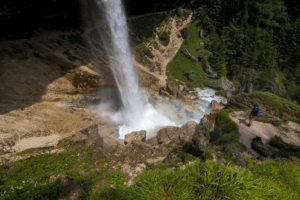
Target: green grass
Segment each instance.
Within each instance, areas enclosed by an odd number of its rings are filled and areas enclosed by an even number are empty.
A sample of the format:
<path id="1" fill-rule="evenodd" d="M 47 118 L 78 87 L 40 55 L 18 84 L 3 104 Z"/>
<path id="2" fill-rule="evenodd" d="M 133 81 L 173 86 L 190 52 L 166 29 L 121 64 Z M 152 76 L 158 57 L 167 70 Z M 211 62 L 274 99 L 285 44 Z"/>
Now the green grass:
<path id="1" fill-rule="evenodd" d="M 218 128 L 227 139 L 233 142 L 234 141 L 238 140 L 239 136 L 239 132 L 238 125 L 233 121 L 231 119 L 228 113 L 230 112 L 227 110 L 221 110 L 218 114 L 216 120 L 216 124 Z"/>
<path id="2" fill-rule="evenodd" d="M 106 178 L 106 182 L 110 184 L 112 184 L 116 186 L 120 186 L 124 184 L 124 178 L 123 174 L 117 171 L 118 172 L 115 172 L 110 175 Z"/>
<path id="3" fill-rule="evenodd" d="M 174 171 L 170 171 L 158 169 L 147 170 L 138 176 L 134 184 L 130 188 L 120 187 L 113 189 L 106 189 L 98 194 L 98 196 L 90 199 L 100 199 L 153 200 L 198 200 L 225 199 L 240 200 L 253 199 L 262 200 L 266 199 L 291 200 L 300 198 L 300 166 L 285 162 L 268 162 L 257 165 L 253 165 L 248 169 L 237 169 L 229 165 L 217 164 L 211 164 L 197 161 L 197 162 L 187 167 L 183 170 L 178 169 Z"/>
<path id="4" fill-rule="evenodd" d="M 178 51 L 173 60 L 168 64 L 167 69 L 167 74 L 169 78 L 169 79 L 174 80 L 178 79 L 179 80 L 189 83 L 196 87 L 202 87 L 204 82 L 207 80 L 207 76 L 205 72 L 203 71 L 201 62 L 194 63 L 192 62 L 187 58 L 179 51 Z M 199 28 L 197 24 L 200 23 L 197 21 L 188 27 L 189 35 L 189 41 L 186 42 L 181 46 L 186 48 L 189 52 L 197 58 L 200 53 L 203 49 L 202 47 L 201 49 L 199 44 L 202 40 L 199 37 Z M 194 81 L 189 81 L 185 75 L 184 77 L 184 74 L 192 71 L 193 75 Z"/>
<path id="5" fill-rule="evenodd" d="M 259 106 L 264 108 L 268 113 L 281 118 L 282 120 L 286 120 L 299 121 L 300 117 L 300 105 L 297 104 L 288 100 L 271 93 L 263 91 L 255 91 L 251 94 L 241 93 L 230 98 L 236 102 L 242 101 L 241 102 L 245 101 L 244 98 L 245 98 L 250 102 L 253 104 L 258 104 Z"/>
<path id="6" fill-rule="evenodd" d="M 94 149 L 85 147 L 84 144 L 78 144 L 60 143 L 59 145 L 65 149 L 65 151 L 57 155 L 53 154 L 45 154 L 34 157 L 32 157 L 7 165 L 0 166 L 0 199 L 42 199 L 38 196 L 45 198 L 54 199 L 52 195 L 56 197 L 60 197 L 66 194 L 59 182 L 49 182 L 49 178 L 54 175 L 64 174 L 76 180 L 85 188 L 87 188 L 100 177 L 102 172 L 106 170 L 104 166 L 96 166 L 100 169 L 96 172 L 91 170 L 95 167 L 95 161 L 91 153 Z"/>
<path id="7" fill-rule="evenodd" d="M 222 134 L 221 140 L 225 142 L 226 143 L 231 143 L 235 145 L 235 147 L 237 147 L 239 151 L 244 151 L 248 148 L 245 145 L 239 142 L 239 129 L 237 124 L 230 118 L 229 113 L 234 111 L 243 110 L 245 109 L 223 109 L 225 110 L 221 110 L 217 115 L 216 120 L 216 125 L 218 129 Z"/>
<path id="8" fill-rule="evenodd" d="M 248 98 L 258 103 L 259 104 L 265 105 L 269 110 L 274 111 L 278 111 L 279 115 L 283 113 L 288 112 L 289 115 L 294 116 L 300 118 L 300 105 L 297 104 L 286 99 L 280 97 L 274 94 L 267 92 L 260 91 L 256 91 L 249 95 L 248 94 Z"/>

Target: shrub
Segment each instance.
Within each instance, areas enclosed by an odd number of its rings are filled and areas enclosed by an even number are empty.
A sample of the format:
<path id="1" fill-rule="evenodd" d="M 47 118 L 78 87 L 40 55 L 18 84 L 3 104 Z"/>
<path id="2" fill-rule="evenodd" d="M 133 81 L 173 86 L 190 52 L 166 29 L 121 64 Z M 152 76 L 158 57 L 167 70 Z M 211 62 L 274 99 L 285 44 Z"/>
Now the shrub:
<path id="1" fill-rule="evenodd" d="M 170 33 L 165 31 L 163 32 L 158 35 L 159 39 L 164 46 L 168 46 L 168 45 L 170 41 Z"/>
<path id="2" fill-rule="evenodd" d="M 294 156 L 300 158 L 300 148 L 295 146 L 296 145 L 289 144 L 284 142 L 281 137 L 277 136 L 273 136 L 269 142 L 269 144 L 273 147 L 275 147 L 280 151 L 276 152 L 279 156 L 284 157 L 292 157 Z"/>

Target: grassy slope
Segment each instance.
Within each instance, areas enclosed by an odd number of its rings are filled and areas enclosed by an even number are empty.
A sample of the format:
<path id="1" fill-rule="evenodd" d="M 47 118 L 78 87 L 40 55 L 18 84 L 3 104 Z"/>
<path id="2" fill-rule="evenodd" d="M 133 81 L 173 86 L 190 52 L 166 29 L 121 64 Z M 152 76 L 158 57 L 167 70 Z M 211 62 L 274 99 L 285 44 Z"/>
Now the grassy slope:
<path id="1" fill-rule="evenodd" d="M 187 58 L 179 51 L 178 52 L 172 61 L 168 64 L 167 69 L 167 75 L 171 80 L 175 80 L 177 79 L 191 84 L 196 87 L 200 87 L 207 78 L 207 76 L 203 70 L 202 68 L 202 64 L 200 62 L 194 63 L 192 62 Z M 200 45 L 198 44 L 202 41 L 199 36 L 199 27 L 197 27 L 198 21 L 196 21 L 188 27 L 189 37 L 188 41 L 183 43 L 182 47 L 184 47 L 193 55 L 197 58 L 199 54 L 200 50 Z M 195 81 L 191 82 L 183 75 L 188 72 L 193 72 L 193 76 L 194 80 Z"/>
<path id="2" fill-rule="evenodd" d="M 170 171 L 158 169 L 147 170 L 140 175 L 133 186 L 126 188 L 107 189 L 103 192 L 101 192 L 93 199 L 103 199 L 108 200 L 112 199 L 127 200 L 159 200 L 163 199 L 174 200 L 189 200 L 231 199 L 266 199 L 291 200 L 300 198 L 300 166 L 285 162 L 268 162 L 256 165 L 251 164 L 248 169 L 237 169 L 229 165 L 225 166 L 221 164 L 212 164 L 201 162 L 197 162 L 183 170 L 178 169 L 174 171 Z"/>
<path id="3" fill-rule="evenodd" d="M 94 149 L 85 147 L 84 144 L 78 144 L 60 143 L 59 146 L 63 148 L 64 152 L 57 155 L 51 154 L 45 154 L 19 161 L 6 166 L 0 166 L 0 199 L 8 200 L 9 199 L 15 200 L 16 199 L 37 199 L 41 196 L 44 198 L 56 199 L 65 195 L 66 194 L 65 189 L 61 186 L 59 181 L 53 183 L 48 181 L 51 176 L 56 176 L 59 174 L 65 174 L 76 180 L 85 188 L 89 187 L 93 183 L 97 182 L 97 180 L 103 180 L 103 174 L 109 173 L 109 167 L 107 164 L 107 160 L 101 157 L 101 153 L 96 153 Z"/>
<path id="4" fill-rule="evenodd" d="M 233 100 L 237 102 L 242 100 L 242 98 L 247 98 L 250 102 L 255 103 L 261 106 L 261 107 L 265 107 L 266 111 L 276 116 L 281 118 L 283 120 L 291 120 L 297 122 L 299 122 L 300 114 L 300 106 L 297 104 L 273 94 L 268 92 L 258 91 L 256 91 L 251 94 L 247 94 L 243 93 L 232 97 Z"/>

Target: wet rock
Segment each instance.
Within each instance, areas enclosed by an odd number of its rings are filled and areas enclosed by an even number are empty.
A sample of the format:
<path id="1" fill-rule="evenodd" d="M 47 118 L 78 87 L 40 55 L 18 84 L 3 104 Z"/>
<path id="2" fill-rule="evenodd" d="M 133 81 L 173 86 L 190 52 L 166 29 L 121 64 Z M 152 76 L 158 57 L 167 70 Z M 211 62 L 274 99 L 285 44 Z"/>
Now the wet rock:
<path id="1" fill-rule="evenodd" d="M 204 115 L 200 122 L 200 125 L 205 127 L 207 131 L 211 132 L 214 131 L 215 117 L 217 116 L 214 114 L 210 114 L 208 115 Z"/>
<path id="2" fill-rule="evenodd" d="M 204 69 L 205 73 L 210 74 L 212 73 L 212 69 L 208 61 L 204 59 L 203 58 L 202 65 L 203 63 L 202 67 L 203 65 L 203 71 Z"/>
<path id="3" fill-rule="evenodd" d="M 130 144 L 135 141 L 140 141 L 145 142 L 146 138 L 146 131 L 144 130 L 140 131 L 133 132 L 129 134 L 125 135 L 125 138 L 124 143 L 126 144 Z"/>
<path id="4" fill-rule="evenodd" d="M 166 144 L 170 142 L 170 141 L 174 141 L 178 142 L 179 140 L 179 136 L 182 131 L 181 128 L 169 126 L 169 127 L 164 128 L 158 131 L 157 136 L 156 136 L 158 144 Z"/>
<path id="5" fill-rule="evenodd" d="M 218 111 L 222 109 L 221 105 L 215 100 L 212 101 L 210 106 L 211 106 L 212 111 Z"/>
<path id="6" fill-rule="evenodd" d="M 187 49 L 183 47 L 181 50 L 182 54 L 186 57 L 191 61 L 195 63 L 197 62 L 197 60 Z"/>

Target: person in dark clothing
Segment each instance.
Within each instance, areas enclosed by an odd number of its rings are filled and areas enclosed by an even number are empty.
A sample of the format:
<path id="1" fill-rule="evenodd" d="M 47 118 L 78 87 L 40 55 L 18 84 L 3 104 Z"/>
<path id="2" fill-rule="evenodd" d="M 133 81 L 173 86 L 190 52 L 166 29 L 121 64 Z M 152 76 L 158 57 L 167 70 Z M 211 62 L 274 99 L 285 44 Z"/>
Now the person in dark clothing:
<path id="1" fill-rule="evenodd" d="M 260 109 L 257 104 L 255 104 L 250 114 L 249 118 L 249 122 L 248 126 L 250 127 L 252 123 L 253 118 L 257 117 L 259 115 Z"/>

